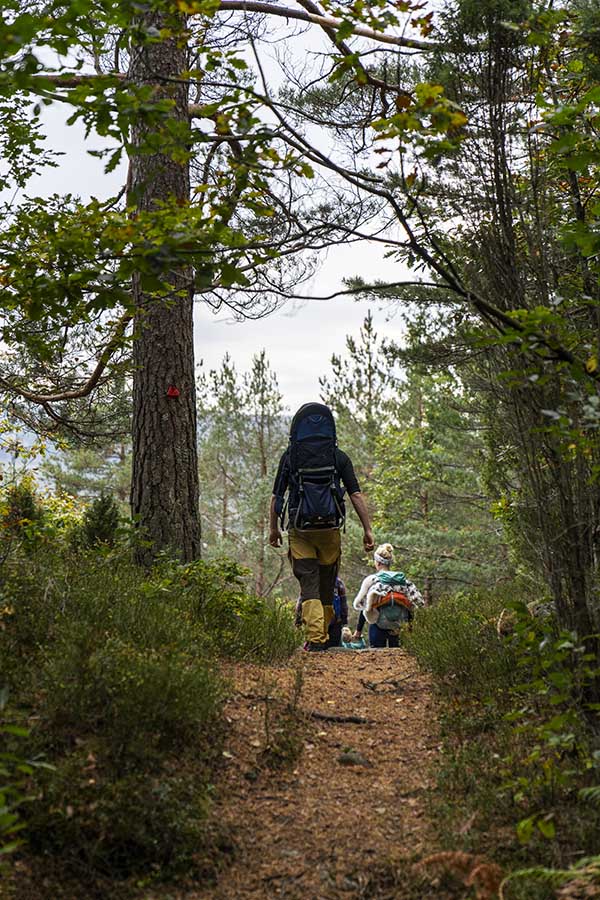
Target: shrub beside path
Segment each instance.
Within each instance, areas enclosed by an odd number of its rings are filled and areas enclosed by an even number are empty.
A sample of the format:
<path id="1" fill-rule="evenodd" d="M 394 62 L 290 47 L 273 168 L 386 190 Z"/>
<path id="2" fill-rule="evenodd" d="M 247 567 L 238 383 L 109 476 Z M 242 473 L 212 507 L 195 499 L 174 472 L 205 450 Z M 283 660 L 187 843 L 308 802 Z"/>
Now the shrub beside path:
<path id="1" fill-rule="evenodd" d="M 224 776 L 213 818 L 230 838 L 234 849 L 229 862 L 223 862 L 215 885 L 185 893 L 186 900 L 232 900 L 236 898 L 285 898 L 311 900 L 343 898 L 438 898 L 446 896 L 432 873 L 415 874 L 414 862 L 434 851 L 435 836 L 425 814 L 426 794 L 433 778 L 439 741 L 436 712 L 428 678 L 419 672 L 413 659 L 402 650 L 298 654 L 287 667 L 236 666 L 234 673 L 235 690 L 226 710 L 229 727 Z M 354 717 L 360 721 L 337 721 L 336 717 Z"/>

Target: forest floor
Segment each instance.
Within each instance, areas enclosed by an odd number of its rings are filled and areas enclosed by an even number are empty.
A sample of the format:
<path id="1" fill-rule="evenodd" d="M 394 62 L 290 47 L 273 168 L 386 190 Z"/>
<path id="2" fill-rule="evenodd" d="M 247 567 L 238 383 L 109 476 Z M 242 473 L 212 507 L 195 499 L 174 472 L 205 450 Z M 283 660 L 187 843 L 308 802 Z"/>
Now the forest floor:
<path id="1" fill-rule="evenodd" d="M 427 795 L 433 780 L 439 744 L 436 710 L 428 678 L 419 672 L 413 659 L 401 650 L 337 651 L 320 654 L 299 653 L 288 666 L 274 667 L 239 665 L 233 669 L 234 690 L 226 711 L 230 731 L 224 753 L 224 780 L 214 812 L 216 822 L 231 836 L 233 852 L 213 885 L 176 894 L 178 900 L 219 900 L 281 898 L 292 900 L 330 900 L 359 898 L 415 900 L 473 895 L 452 889 L 448 894 L 433 869 L 419 868 L 419 861 L 436 852 L 435 832 L 427 817 Z M 357 721 L 339 721 L 337 717 L 355 717 Z"/>

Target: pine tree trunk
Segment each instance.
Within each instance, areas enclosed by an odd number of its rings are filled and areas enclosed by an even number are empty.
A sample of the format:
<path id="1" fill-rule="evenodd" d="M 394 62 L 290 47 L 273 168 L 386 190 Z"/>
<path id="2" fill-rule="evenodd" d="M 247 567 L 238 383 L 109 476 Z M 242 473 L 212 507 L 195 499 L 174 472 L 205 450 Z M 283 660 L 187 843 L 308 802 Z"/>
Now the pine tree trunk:
<path id="1" fill-rule="evenodd" d="M 228 530 L 228 484 L 226 468 L 222 464 L 222 482 L 223 486 L 222 501 L 222 512 L 221 535 L 223 541 L 227 540 Z"/>
<path id="2" fill-rule="evenodd" d="M 421 442 L 421 449 L 424 450 L 423 435 L 423 429 L 425 425 L 425 412 L 422 393 L 419 387 L 417 406 L 417 422 L 420 430 Z M 425 529 L 429 529 L 429 495 L 426 488 L 420 492 L 420 506 L 423 523 Z M 428 607 L 433 601 L 432 579 L 430 574 L 427 574 L 424 581 L 423 598 Z"/>
<path id="3" fill-rule="evenodd" d="M 259 542 L 257 568 L 255 582 L 255 591 L 258 596 L 263 596 L 265 589 L 265 549 L 267 538 L 267 529 L 268 511 L 261 503 L 258 526 Z M 265 443 L 265 432 L 266 428 L 264 406 L 265 400 L 263 395 L 262 401 L 258 434 L 260 484 L 263 485 L 267 476 L 268 466 Z"/>
<path id="4" fill-rule="evenodd" d="M 190 268 L 179 267 L 161 275 L 173 289 L 167 298 L 151 297 L 143 288 L 141 275 L 134 276 L 132 288 L 136 307 L 134 348 L 133 425 L 132 513 L 149 545 L 138 552 L 138 561 L 148 564 L 158 551 L 168 550 L 185 562 L 200 556 L 199 498 L 196 425 L 195 375 L 194 369 L 192 272 Z M 172 31 L 172 36 L 162 41 L 132 46 L 130 77 L 135 84 L 152 84 L 157 100 L 167 97 L 174 99 L 173 118 L 189 127 L 188 88 L 181 75 L 188 69 L 188 51 L 184 36 L 185 20 L 180 16 L 170 16 L 168 24 L 162 12 L 152 11 L 143 16 L 139 25 L 146 32 L 157 35 L 166 23 Z M 131 157 L 129 179 L 129 198 L 139 211 L 149 210 L 175 197 L 180 204 L 188 204 L 190 192 L 189 164 L 162 153 L 134 153 Z M 132 136 L 133 147 L 142 145 L 148 134 L 148 127 L 143 122 L 135 126 Z"/>

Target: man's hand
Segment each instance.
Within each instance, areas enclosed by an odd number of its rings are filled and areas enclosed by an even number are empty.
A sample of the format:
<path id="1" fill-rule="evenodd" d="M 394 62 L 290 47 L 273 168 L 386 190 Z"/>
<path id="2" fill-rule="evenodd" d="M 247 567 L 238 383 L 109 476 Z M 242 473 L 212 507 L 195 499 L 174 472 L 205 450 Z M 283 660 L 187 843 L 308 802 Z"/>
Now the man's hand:
<path id="1" fill-rule="evenodd" d="M 282 545 L 282 534 L 278 528 L 271 528 L 270 533 L 269 542 L 272 547 L 277 548 Z"/>
<path id="2" fill-rule="evenodd" d="M 362 632 L 356 631 L 352 634 L 352 639 L 353 641 L 357 641 L 361 640 L 362 636 Z"/>
<path id="3" fill-rule="evenodd" d="M 365 551 L 372 551 L 374 548 L 374 540 L 367 506 L 361 491 L 349 495 L 351 501 L 363 527 L 364 534 L 363 539 L 363 543 Z"/>

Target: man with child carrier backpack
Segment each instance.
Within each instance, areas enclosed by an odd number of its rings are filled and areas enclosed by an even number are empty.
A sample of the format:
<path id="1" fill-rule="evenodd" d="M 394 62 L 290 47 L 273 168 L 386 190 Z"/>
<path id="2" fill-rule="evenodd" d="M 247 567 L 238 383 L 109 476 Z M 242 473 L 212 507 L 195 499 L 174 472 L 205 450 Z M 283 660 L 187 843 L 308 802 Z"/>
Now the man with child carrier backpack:
<path id="1" fill-rule="evenodd" d="M 363 526 L 365 550 L 372 550 L 374 545 L 367 507 L 349 457 L 337 447 L 335 421 L 329 408 L 319 402 L 302 405 L 291 422 L 289 446 L 280 459 L 274 486 L 270 512 L 270 543 L 274 548 L 282 545 L 281 527 L 288 530 L 289 554 L 294 574 L 300 583 L 300 598 L 302 602 L 302 618 L 307 640 L 306 649 L 312 651 L 327 650 L 328 627 L 333 615 L 333 598 L 341 551 L 341 530 L 345 517 L 344 493 L 347 492 Z"/>

